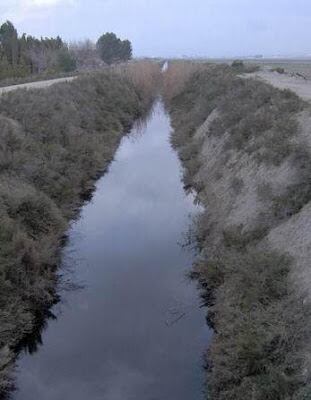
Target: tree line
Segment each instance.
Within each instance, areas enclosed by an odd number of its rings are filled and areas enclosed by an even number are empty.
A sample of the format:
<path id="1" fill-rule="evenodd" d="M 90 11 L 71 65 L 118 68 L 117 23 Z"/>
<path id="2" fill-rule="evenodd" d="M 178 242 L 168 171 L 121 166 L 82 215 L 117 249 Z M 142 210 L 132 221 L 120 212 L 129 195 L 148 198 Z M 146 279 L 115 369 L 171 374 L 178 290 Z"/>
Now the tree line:
<path id="1" fill-rule="evenodd" d="M 107 33 L 101 36 L 95 44 L 89 40 L 69 44 L 63 41 L 60 36 L 53 38 L 36 38 L 30 35 L 23 34 L 19 36 L 17 31 L 12 22 L 7 21 L 0 26 L 0 79 L 13 78 L 21 78 L 36 74 L 48 74 L 65 73 L 77 70 L 99 68 L 105 64 L 109 65 L 115 63 L 129 61 L 132 57 L 132 46 L 129 40 L 121 40 L 113 33 Z"/>

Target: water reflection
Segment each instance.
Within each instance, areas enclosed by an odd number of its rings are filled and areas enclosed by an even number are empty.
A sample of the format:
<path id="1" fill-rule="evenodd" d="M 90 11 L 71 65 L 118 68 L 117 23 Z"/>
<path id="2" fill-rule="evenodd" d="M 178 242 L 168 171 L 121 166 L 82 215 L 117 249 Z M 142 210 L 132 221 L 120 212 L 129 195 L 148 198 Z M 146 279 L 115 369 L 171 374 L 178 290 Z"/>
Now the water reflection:
<path id="1" fill-rule="evenodd" d="M 67 293 L 57 320 L 49 322 L 48 327 L 42 334 L 43 346 L 35 354 L 21 356 L 17 383 L 20 390 L 15 394 L 15 400 L 104 400 L 185 400 L 202 398 L 203 378 L 201 357 L 206 346 L 208 334 L 203 312 L 199 307 L 198 293 L 185 276 L 193 259 L 193 253 L 184 250 L 178 244 L 189 223 L 189 216 L 198 213 L 192 198 L 182 190 L 180 165 L 174 152 L 169 145 L 169 120 L 161 104 L 157 103 L 151 118 L 144 130 L 144 134 L 135 129 L 129 137 L 124 138 L 108 173 L 98 183 L 96 192 L 91 202 L 84 207 L 80 219 L 72 227 L 64 254 L 64 263 L 69 264 L 74 260 L 77 280 L 85 285 L 84 289 Z"/>
<path id="2" fill-rule="evenodd" d="M 42 335 L 45 329 L 47 328 L 49 320 L 56 320 L 57 318 L 55 314 L 51 310 L 47 309 L 38 315 L 36 317 L 36 322 L 34 331 L 28 335 L 24 337 L 22 341 L 20 341 L 18 345 L 15 349 L 16 353 L 22 352 L 22 351 L 26 353 L 31 355 L 37 352 L 42 344 L 43 344 Z M 59 300 L 58 296 L 54 303 L 56 304 Z"/>

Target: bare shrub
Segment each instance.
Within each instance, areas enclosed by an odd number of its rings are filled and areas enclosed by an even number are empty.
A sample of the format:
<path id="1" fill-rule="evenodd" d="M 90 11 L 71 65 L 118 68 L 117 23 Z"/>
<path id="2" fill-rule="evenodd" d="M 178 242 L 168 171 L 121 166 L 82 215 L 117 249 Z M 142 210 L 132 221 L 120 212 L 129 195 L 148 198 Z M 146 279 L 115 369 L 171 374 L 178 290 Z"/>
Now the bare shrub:
<path id="1" fill-rule="evenodd" d="M 74 57 L 76 61 L 77 65 L 77 69 L 80 71 L 87 71 L 94 70 L 98 69 L 104 65 L 104 64 L 99 55 L 97 51 L 96 46 L 92 41 L 87 39 L 87 40 L 76 42 L 71 42 L 69 45 L 69 51 Z"/>

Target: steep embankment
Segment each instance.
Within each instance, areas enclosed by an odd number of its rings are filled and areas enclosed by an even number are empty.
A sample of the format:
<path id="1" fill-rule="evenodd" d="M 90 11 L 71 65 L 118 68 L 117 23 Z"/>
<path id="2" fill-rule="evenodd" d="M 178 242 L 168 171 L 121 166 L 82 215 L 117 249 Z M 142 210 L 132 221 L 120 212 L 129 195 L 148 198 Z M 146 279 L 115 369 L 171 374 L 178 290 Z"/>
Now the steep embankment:
<path id="1" fill-rule="evenodd" d="M 89 194 L 98 176 L 103 173 L 112 159 L 121 137 L 136 119 L 146 111 L 155 95 L 156 76 L 160 67 L 154 65 L 137 65 L 124 68 L 116 73 L 110 71 L 79 78 L 70 83 L 64 83 L 40 90 L 21 90 L 4 95 L 0 99 L 0 397 L 4 395 L 10 385 L 10 370 L 13 365 L 15 349 L 44 317 L 47 310 L 56 299 L 56 269 L 59 259 L 59 249 L 70 220 L 74 217 L 85 196 Z"/>
<path id="2" fill-rule="evenodd" d="M 173 125 L 172 143 L 177 149 L 185 167 L 185 185 L 196 189 L 200 201 L 205 207 L 205 211 L 197 222 L 196 238 L 202 248 L 192 275 L 200 281 L 203 299 L 208 307 L 208 321 L 216 332 L 207 354 L 207 383 L 209 398 L 225 400 L 234 399 L 256 400 L 307 399 L 311 394 L 309 382 L 311 377 L 310 352 L 311 305 L 309 260 L 311 256 L 311 173 L 310 136 L 311 116 L 310 107 L 290 91 L 282 91 L 260 81 L 239 78 L 234 70 L 227 66 L 194 66 L 182 86 L 178 77 L 178 64 L 173 64 L 166 77 L 172 89 L 177 80 L 177 89 L 165 94 Z"/>

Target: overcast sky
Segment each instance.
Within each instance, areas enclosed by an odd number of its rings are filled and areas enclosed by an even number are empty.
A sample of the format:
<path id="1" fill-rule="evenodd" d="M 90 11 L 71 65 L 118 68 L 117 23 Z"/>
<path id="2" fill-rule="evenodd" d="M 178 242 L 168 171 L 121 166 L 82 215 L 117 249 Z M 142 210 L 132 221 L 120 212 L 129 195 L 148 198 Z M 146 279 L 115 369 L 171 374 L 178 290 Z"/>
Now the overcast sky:
<path id="1" fill-rule="evenodd" d="M 311 55 L 311 0 L 0 0 L 0 10 L 1 20 L 9 19 L 15 24 L 19 32 L 40 36 L 54 36 L 59 35 L 67 41 L 86 38 L 97 39 L 103 32 L 112 31 L 122 37 L 132 40 L 135 56 L 230 56 L 262 54 L 267 56 L 276 54 L 287 55 Z"/>

